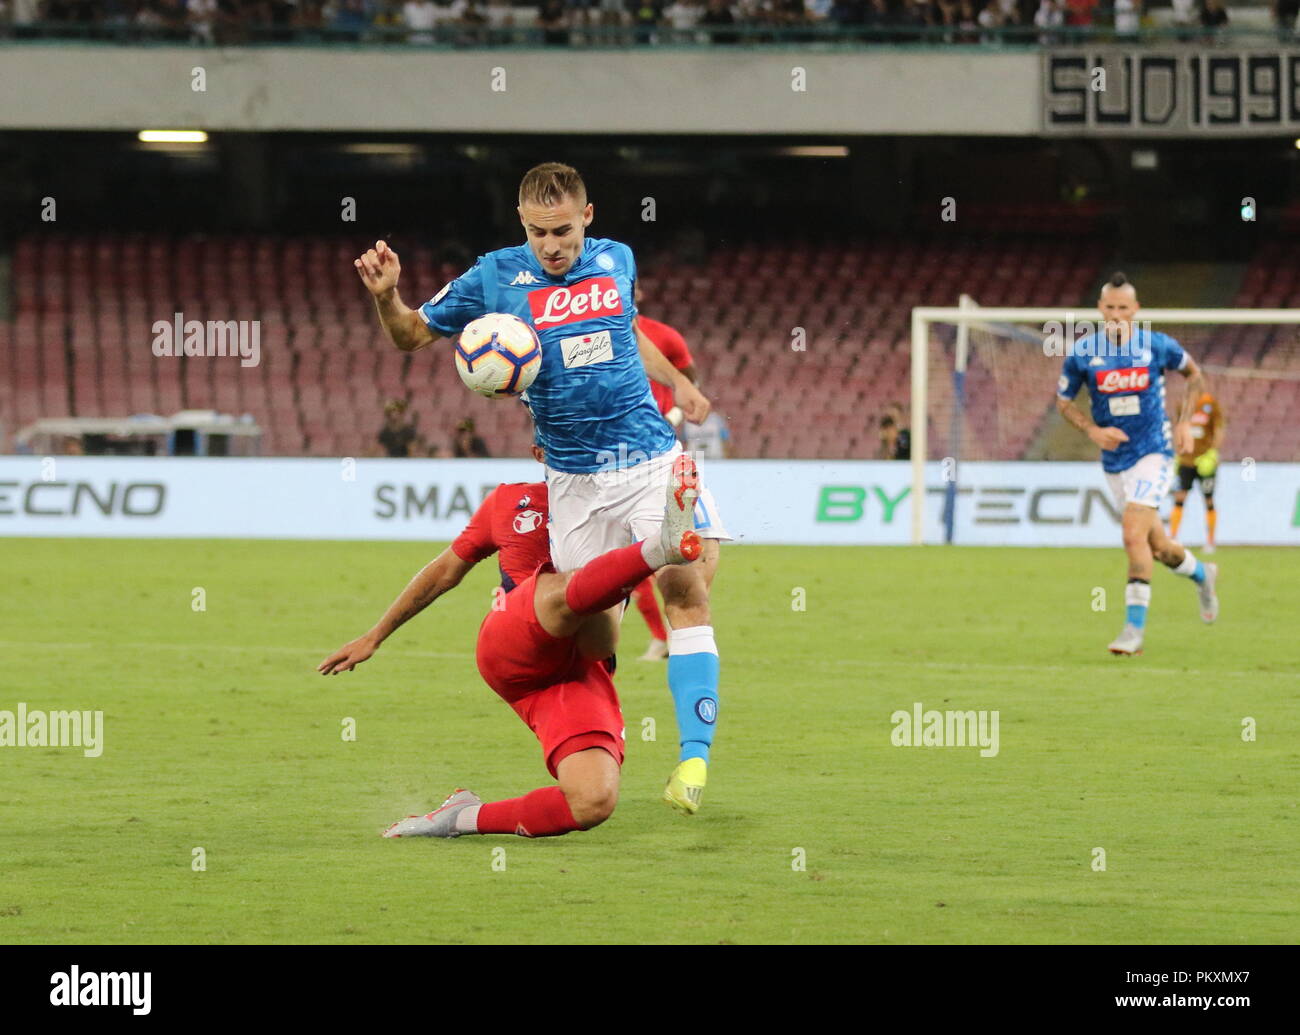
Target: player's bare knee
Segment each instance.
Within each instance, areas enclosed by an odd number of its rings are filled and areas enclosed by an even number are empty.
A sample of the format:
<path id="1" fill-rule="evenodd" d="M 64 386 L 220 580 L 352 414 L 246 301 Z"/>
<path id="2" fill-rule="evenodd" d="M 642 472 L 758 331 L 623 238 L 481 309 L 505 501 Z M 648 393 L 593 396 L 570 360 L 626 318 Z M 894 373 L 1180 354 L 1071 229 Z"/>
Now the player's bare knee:
<path id="1" fill-rule="evenodd" d="M 664 598 L 665 608 L 668 612 L 671 620 L 674 613 L 681 617 L 694 617 L 701 619 L 686 624 L 708 624 L 709 591 L 704 571 L 693 564 L 679 568 L 668 568 L 660 572 L 658 583 Z M 680 623 L 673 621 L 675 627 Z"/>
<path id="2" fill-rule="evenodd" d="M 1166 541 L 1153 551 L 1156 560 L 1169 567 L 1175 567 L 1182 562 L 1185 552 L 1177 548 L 1175 544 L 1170 541 Z"/>
<path id="3" fill-rule="evenodd" d="M 611 816 L 615 808 L 618 796 L 617 787 L 606 784 L 584 786 L 565 791 L 566 799 L 575 822 L 584 830 L 598 826 Z"/>

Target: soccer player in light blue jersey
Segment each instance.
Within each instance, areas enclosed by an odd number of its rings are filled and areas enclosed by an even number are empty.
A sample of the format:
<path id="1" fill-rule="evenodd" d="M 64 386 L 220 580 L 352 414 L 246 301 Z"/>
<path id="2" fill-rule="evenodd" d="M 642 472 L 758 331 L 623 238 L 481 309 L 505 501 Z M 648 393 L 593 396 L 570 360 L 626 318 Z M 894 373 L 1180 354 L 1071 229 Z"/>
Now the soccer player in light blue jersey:
<path id="1" fill-rule="evenodd" d="M 558 571 L 574 570 L 615 548 L 656 535 L 663 518 L 663 490 L 681 447 L 654 400 L 646 375 L 669 387 L 688 421 L 700 422 L 708 415 L 709 402 L 637 328 L 634 297 L 637 269 L 631 249 L 623 243 L 584 235 L 595 214 L 580 175 L 569 166 L 548 162 L 529 171 L 521 181 L 518 210 L 527 243 L 489 252 L 417 310 L 404 306 L 396 289 L 401 268 L 396 254 L 381 240 L 354 263 L 373 296 L 381 323 L 396 347 L 408 353 L 457 334 L 471 321 L 491 312 L 512 313 L 532 325 L 542 344 L 542 368 L 524 396 L 546 458 L 552 562 Z M 708 598 L 719 555 L 719 540 L 729 539 L 710 493 L 700 480 L 694 525 L 705 546 L 700 559 L 657 576 L 670 626 L 668 680 L 678 722 L 681 754 L 663 796 L 679 812 L 695 814 L 705 785 L 718 708 L 719 663 Z M 588 619 L 577 639 L 588 658 L 611 658 L 616 648 L 621 605 Z"/>
<path id="2" fill-rule="evenodd" d="M 1125 626 L 1108 650 L 1117 655 L 1141 654 L 1154 559 L 1198 586 L 1201 618 L 1212 623 L 1218 615 L 1217 565 L 1203 563 L 1166 534 L 1157 509 L 1171 486 L 1175 451 L 1189 453 L 1192 443 L 1191 415 L 1204 389 L 1204 378 L 1197 364 L 1173 337 L 1133 324 L 1139 306 L 1135 289 L 1123 273 L 1115 273 L 1103 287 L 1098 302 L 1105 328 L 1072 344 L 1065 357 L 1056 399 L 1057 409 L 1070 424 L 1084 432 L 1100 449 L 1105 478 L 1122 513 L 1123 542 L 1128 558 Z M 1173 436 L 1166 410 L 1164 371 L 1174 369 L 1188 378 L 1183 404 Z M 1091 402 L 1091 419 L 1072 402 L 1083 384 L 1088 386 Z"/>

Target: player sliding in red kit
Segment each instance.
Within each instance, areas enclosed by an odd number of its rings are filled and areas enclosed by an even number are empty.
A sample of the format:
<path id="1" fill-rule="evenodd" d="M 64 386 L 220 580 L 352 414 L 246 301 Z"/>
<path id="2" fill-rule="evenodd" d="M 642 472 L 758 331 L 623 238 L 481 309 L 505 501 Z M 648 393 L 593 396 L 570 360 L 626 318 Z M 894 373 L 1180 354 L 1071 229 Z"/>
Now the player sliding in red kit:
<path id="1" fill-rule="evenodd" d="M 633 587 L 662 567 L 694 561 L 703 549 L 693 521 L 699 481 L 693 460 L 685 454 L 675 459 L 667 485 L 664 520 L 659 536 L 604 553 L 576 570 L 557 574 L 549 563 L 545 483 L 502 485 L 492 492 L 451 547 L 419 573 L 371 632 L 338 650 L 318 666 L 322 675 L 347 671 L 369 658 L 392 631 L 456 584 L 479 561 L 497 551 L 505 594 L 483 620 L 477 640 L 477 664 L 484 679 L 516 712 L 541 741 L 545 764 L 559 785 L 540 788 L 518 798 L 485 803 L 468 790 L 458 789 L 434 812 L 393 823 L 384 836 L 456 837 L 465 834 L 516 834 L 528 837 L 552 836 L 594 827 L 609 817 L 615 806 L 624 751 L 623 720 L 614 685 L 604 662 L 586 659 L 578 646 L 585 616 L 602 613 L 625 599 Z"/>

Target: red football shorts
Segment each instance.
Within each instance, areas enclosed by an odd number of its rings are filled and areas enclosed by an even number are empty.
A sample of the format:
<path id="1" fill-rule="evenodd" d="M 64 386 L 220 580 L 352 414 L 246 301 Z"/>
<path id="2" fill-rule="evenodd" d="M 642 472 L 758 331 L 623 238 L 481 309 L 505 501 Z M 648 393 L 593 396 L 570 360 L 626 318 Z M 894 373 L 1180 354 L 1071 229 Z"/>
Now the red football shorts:
<path id="1" fill-rule="evenodd" d="M 558 763 L 573 753 L 593 747 L 603 747 L 621 766 L 624 756 L 624 723 L 615 687 L 603 663 L 582 658 L 573 639 L 558 639 L 545 632 L 533 609 L 537 574 L 526 579 L 504 597 L 504 609 L 490 611 L 480 627 L 476 653 L 479 670 L 486 683 L 513 708 L 539 739 L 549 773 L 556 778 Z"/>

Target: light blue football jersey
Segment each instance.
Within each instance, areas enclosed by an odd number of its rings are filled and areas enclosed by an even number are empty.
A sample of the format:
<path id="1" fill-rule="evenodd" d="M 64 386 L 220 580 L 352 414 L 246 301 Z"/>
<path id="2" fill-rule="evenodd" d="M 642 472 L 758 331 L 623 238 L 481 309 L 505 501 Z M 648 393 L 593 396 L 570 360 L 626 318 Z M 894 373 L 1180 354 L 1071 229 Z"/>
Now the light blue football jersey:
<path id="1" fill-rule="evenodd" d="M 1073 401 L 1084 383 L 1088 385 L 1093 421 L 1101 427 L 1118 427 L 1129 436 L 1116 450 L 1102 450 L 1102 468 L 1110 474 L 1126 470 L 1147 454 L 1174 456 L 1170 421 L 1167 415 L 1164 370 L 1183 370 L 1188 355 L 1173 337 L 1136 326 L 1129 341 L 1121 348 L 1106 342 L 1103 330 L 1075 341 L 1064 361 L 1057 395 Z"/>
<path id="2" fill-rule="evenodd" d="M 548 466 L 560 471 L 581 473 L 629 467 L 669 451 L 677 439 L 653 399 L 633 328 L 636 264 L 629 246 L 609 239 L 587 238 L 579 258 L 563 277 L 546 274 L 527 243 L 481 255 L 475 265 L 419 308 L 420 315 L 435 333 L 451 337 L 473 320 L 492 311 L 516 315 L 534 327 L 542 346 L 542 366 L 535 381 L 522 397 L 532 414 Z"/>

